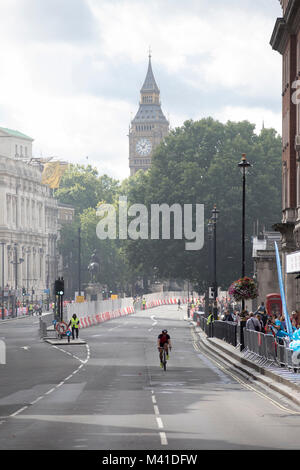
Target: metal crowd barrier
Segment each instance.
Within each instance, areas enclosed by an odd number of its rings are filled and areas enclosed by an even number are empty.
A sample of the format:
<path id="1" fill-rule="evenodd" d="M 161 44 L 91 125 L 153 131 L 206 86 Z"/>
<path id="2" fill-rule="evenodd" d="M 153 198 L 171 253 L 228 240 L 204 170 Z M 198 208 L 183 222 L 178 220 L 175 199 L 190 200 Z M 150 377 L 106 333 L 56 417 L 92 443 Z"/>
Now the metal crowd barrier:
<path id="1" fill-rule="evenodd" d="M 208 337 L 215 337 L 224 341 L 236 347 L 237 345 L 237 323 L 233 322 L 229 322 L 216 320 L 208 325 L 207 322 L 207 318 L 202 314 L 195 312 L 193 318 L 201 328 L 205 332 Z"/>
<path id="2" fill-rule="evenodd" d="M 297 356 L 288 346 L 288 342 L 284 340 L 279 340 L 271 334 L 266 334 L 244 328 L 244 332 L 245 348 L 244 353 L 249 359 L 254 360 L 259 363 L 274 363 L 286 368 L 291 369 L 295 372 L 300 372 L 300 361 Z"/>
<path id="3" fill-rule="evenodd" d="M 247 356 L 253 360 L 255 359 L 259 362 L 277 362 L 277 344 L 276 340 L 272 334 L 266 334 L 245 328 L 244 329 L 244 347 L 245 345 L 244 355 Z"/>
<path id="4" fill-rule="evenodd" d="M 283 340 L 279 340 L 271 334 L 267 334 L 243 328 L 244 338 L 244 348 L 243 353 L 247 358 L 260 364 L 276 364 L 286 368 L 291 369 L 295 372 L 300 372 L 300 353 L 295 353 L 288 347 L 288 343 Z M 216 337 L 236 347 L 239 343 L 240 328 L 235 322 L 215 321 L 207 325 L 207 318 L 203 315 L 195 312 L 193 318 L 208 337 Z"/>
<path id="5" fill-rule="evenodd" d="M 39 318 L 39 326 L 40 338 L 52 336 L 55 336 L 56 334 L 54 327 L 52 328 L 54 317 L 54 313 L 51 313 L 53 312 L 42 315 L 43 316 Z"/>

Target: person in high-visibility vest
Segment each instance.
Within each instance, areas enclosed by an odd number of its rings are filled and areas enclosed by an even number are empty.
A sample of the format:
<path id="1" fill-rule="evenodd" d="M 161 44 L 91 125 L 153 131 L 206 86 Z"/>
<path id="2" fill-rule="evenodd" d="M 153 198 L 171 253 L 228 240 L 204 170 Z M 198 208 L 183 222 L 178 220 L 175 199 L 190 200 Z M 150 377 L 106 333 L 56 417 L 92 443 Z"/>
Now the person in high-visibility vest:
<path id="1" fill-rule="evenodd" d="M 146 306 L 146 301 L 143 297 L 142 303 L 142 307 L 144 311 Z"/>
<path id="2" fill-rule="evenodd" d="M 75 338 L 75 331 L 76 333 L 76 339 L 78 339 L 79 331 L 79 320 L 76 315 L 77 314 L 73 314 L 73 315 L 68 325 L 68 327 L 71 326 L 72 330 L 72 335 L 73 341 Z"/>
<path id="3" fill-rule="evenodd" d="M 207 325 L 209 325 L 214 322 L 214 314 L 212 313 L 211 312 L 207 319 Z"/>

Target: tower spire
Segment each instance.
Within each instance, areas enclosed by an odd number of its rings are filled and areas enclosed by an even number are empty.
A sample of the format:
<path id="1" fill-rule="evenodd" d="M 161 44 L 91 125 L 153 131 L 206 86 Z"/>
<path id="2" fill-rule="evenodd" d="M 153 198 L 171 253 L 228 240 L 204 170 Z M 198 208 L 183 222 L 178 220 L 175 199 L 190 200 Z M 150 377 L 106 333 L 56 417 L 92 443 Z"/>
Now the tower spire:
<path id="1" fill-rule="evenodd" d="M 158 96 L 160 92 L 155 80 L 154 75 L 152 70 L 151 59 L 152 55 L 151 54 L 151 49 L 149 46 L 149 50 L 148 57 L 149 57 L 148 68 L 145 80 L 143 85 L 141 89 L 141 93 L 149 93 L 149 92 L 158 94 Z"/>

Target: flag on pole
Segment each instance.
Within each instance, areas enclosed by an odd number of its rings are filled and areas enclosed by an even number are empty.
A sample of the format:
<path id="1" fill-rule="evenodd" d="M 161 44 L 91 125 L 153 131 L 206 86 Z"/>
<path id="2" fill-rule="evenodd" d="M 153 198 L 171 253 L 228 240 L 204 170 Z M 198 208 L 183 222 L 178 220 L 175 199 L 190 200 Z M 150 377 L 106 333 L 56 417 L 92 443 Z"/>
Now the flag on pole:
<path id="1" fill-rule="evenodd" d="M 42 184 L 44 184 L 48 186 L 53 189 L 57 189 L 59 186 L 61 179 L 62 176 L 68 167 L 68 164 L 63 163 L 59 162 L 50 162 L 45 164 L 42 175 Z"/>
<path id="2" fill-rule="evenodd" d="M 277 266 L 278 278 L 283 309 L 285 320 L 287 332 L 290 337 L 292 337 L 293 332 L 291 322 L 288 314 L 285 295 L 283 282 L 282 275 L 281 265 L 279 253 L 277 242 L 273 242 L 275 243 L 276 258 Z"/>

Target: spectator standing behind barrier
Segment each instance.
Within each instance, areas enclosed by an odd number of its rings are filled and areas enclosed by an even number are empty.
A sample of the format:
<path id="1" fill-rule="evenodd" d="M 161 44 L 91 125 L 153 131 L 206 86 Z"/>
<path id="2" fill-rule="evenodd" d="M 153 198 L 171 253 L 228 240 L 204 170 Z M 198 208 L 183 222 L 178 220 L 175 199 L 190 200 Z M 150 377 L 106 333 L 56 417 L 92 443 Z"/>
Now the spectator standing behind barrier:
<path id="1" fill-rule="evenodd" d="M 274 326 L 277 331 L 276 332 L 276 337 L 278 340 L 279 344 L 284 344 L 283 339 L 284 337 L 288 336 L 288 334 L 285 330 L 285 324 L 283 320 L 284 318 L 282 315 L 280 318 L 276 318 L 275 323 L 274 321 Z"/>
<path id="2" fill-rule="evenodd" d="M 249 312 L 249 317 L 246 323 L 246 329 L 260 332 L 261 330 L 261 324 L 260 322 L 253 312 Z"/>
<path id="3" fill-rule="evenodd" d="M 233 319 L 233 314 L 228 310 L 227 309 L 224 313 L 223 321 L 235 321 L 234 317 Z"/>
<path id="4" fill-rule="evenodd" d="M 257 313 L 255 315 L 260 324 L 261 328 L 260 331 L 263 332 L 265 331 L 265 324 L 267 323 L 267 319 L 266 318 L 266 323 L 264 323 L 263 319 L 261 314 Z"/>
<path id="5" fill-rule="evenodd" d="M 299 329 L 300 325 L 299 327 L 298 314 L 298 312 L 297 311 L 293 311 L 290 318 L 293 329 Z"/>
<path id="6" fill-rule="evenodd" d="M 76 333 L 76 339 L 78 339 L 79 329 L 79 320 L 76 315 L 77 314 L 73 314 L 73 315 L 68 325 L 68 327 L 71 326 L 72 328 L 72 335 L 73 341 L 75 338 L 75 331 Z"/>
<path id="7" fill-rule="evenodd" d="M 261 317 L 261 321 L 263 322 L 263 326 L 264 328 L 267 322 L 268 318 L 267 312 L 265 307 L 264 302 L 261 302 L 261 304 L 256 311 L 255 314 L 259 314 Z"/>
<path id="8" fill-rule="evenodd" d="M 146 305 L 146 301 L 143 297 L 142 302 L 142 309 L 145 310 Z"/>
<path id="9" fill-rule="evenodd" d="M 275 314 L 271 314 L 271 315 L 268 319 L 267 323 L 265 327 L 265 334 L 271 334 L 275 337 L 277 332 L 277 328 L 276 330 L 275 325 L 276 316 Z"/>

